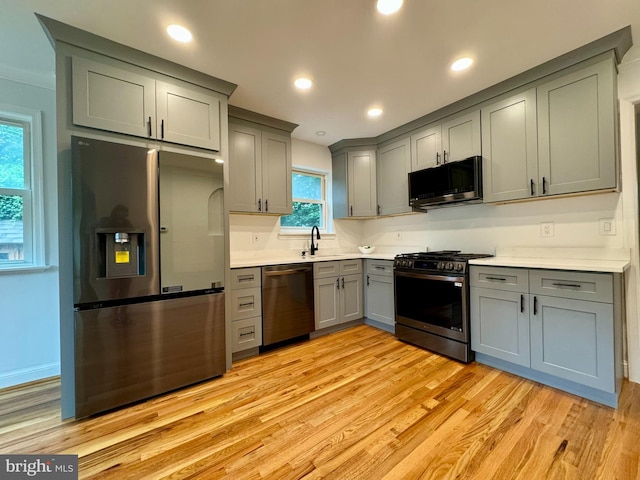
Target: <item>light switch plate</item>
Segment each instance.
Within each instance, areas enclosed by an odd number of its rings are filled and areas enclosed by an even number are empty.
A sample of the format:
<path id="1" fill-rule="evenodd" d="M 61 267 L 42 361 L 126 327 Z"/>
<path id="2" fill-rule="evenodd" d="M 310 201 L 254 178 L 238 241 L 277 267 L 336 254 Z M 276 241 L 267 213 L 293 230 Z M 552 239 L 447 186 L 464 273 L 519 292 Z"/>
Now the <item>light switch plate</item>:
<path id="1" fill-rule="evenodd" d="M 599 219 L 599 235 L 604 236 L 616 236 L 616 223 L 614 218 L 605 218 L 603 219 Z"/>

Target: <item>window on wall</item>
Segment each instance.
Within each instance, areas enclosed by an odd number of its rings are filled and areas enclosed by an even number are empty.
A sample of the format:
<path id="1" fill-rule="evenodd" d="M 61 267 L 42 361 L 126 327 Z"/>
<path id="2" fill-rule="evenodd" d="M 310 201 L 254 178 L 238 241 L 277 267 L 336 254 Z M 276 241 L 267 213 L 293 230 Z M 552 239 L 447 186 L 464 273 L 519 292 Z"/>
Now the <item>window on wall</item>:
<path id="1" fill-rule="evenodd" d="M 297 169 L 293 169 L 292 174 L 292 214 L 280 218 L 280 224 L 283 230 L 287 231 L 306 230 L 317 225 L 322 231 L 327 229 L 326 186 L 326 175 Z"/>
<path id="2" fill-rule="evenodd" d="M 41 190 L 41 146 L 40 111 L 26 111 L 12 107 L 0 105 L 0 269 L 7 269 L 42 265 L 44 260 L 43 250 Z"/>

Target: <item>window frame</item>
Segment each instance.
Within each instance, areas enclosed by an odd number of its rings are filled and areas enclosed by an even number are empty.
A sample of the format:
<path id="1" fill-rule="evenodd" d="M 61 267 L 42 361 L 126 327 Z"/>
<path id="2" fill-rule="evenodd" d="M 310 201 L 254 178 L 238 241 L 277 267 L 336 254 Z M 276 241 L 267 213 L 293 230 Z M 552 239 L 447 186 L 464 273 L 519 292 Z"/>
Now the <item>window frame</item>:
<path id="1" fill-rule="evenodd" d="M 43 193 L 43 179 L 42 114 L 40 110 L 29 109 L 13 105 L 0 104 L 0 122 L 7 124 L 19 124 L 23 126 L 24 156 L 24 188 L 6 188 L 0 187 L 0 195 L 22 196 L 23 200 L 23 260 L 0 261 L 0 273 L 29 269 L 41 269 L 45 267 L 44 216 Z"/>
<path id="2" fill-rule="evenodd" d="M 293 166 L 291 173 L 292 183 L 294 174 L 298 174 L 321 178 L 321 200 L 302 198 L 292 198 L 292 203 L 297 202 L 320 204 L 322 212 L 322 221 L 323 227 L 319 229 L 321 233 L 328 233 L 330 230 L 329 223 L 328 200 L 328 176 L 327 172 L 301 167 Z M 280 233 L 286 235 L 307 234 L 309 230 L 312 226 L 297 227 L 287 226 L 283 226 L 279 219 Z M 285 215 L 279 218 L 285 217 Z"/>

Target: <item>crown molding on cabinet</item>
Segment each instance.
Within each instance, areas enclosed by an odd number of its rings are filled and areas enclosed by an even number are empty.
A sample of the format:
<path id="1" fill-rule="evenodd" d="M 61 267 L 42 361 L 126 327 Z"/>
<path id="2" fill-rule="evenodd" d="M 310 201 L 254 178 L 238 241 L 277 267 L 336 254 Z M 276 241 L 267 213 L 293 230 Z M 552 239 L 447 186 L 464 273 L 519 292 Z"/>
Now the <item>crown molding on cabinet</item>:
<path id="1" fill-rule="evenodd" d="M 228 105 L 228 116 L 233 118 L 263 125 L 290 133 L 296 128 L 298 127 L 298 124 L 293 123 L 251 111 L 231 105 Z"/>

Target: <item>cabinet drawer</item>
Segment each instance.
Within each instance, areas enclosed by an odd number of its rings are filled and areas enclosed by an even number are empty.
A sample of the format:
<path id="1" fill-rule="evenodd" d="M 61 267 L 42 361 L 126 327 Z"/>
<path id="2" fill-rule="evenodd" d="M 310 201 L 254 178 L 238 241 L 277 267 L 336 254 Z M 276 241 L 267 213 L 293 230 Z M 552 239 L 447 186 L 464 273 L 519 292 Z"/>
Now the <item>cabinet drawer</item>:
<path id="1" fill-rule="evenodd" d="M 613 280 L 611 274 L 603 273 L 591 273 L 551 270 L 530 270 L 529 274 L 530 290 L 532 294 L 567 298 L 590 301 L 609 303 L 613 303 Z"/>
<path id="2" fill-rule="evenodd" d="M 261 270 L 260 267 L 236 269 L 231 270 L 231 289 L 235 289 L 259 287 L 261 286 Z"/>
<path id="3" fill-rule="evenodd" d="M 236 290 L 231 290 L 232 307 L 231 316 L 232 320 L 237 320 L 262 315 L 261 302 L 261 287 L 255 287 L 251 288 Z"/>
<path id="4" fill-rule="evenodd" d="M 234 353 L 252 348 L 262 346 L 262 321 L 261 317 L 253 317 L 231 322 L 232 334 L 232 353 Z"/>
<path id="5" fill-rule="evenodd" d="M 508 291 L 528 293 L 529 289 L 528 269 L 511 268 L 472 266 L 470 268 L 470 286 L 487 288 Z"/>
<path id="6" fill-rule="evenodd" d="M 366 260 L 366 273 L 372 275 L 393 276 L 393 260 Z"/>
<path id="7" fill-rule="evenodd" d="M 313 264 L 314 272 L 314 279 L 324 278 L 331 277 L 336 277 L 340 275 L 340 261 L 329 261 L 325 262 L 318 262 Z"/>
<path id="8" fill-rule="evenodd" d="M 360 274 L 363 272 L 362 265 L 362 259 L 355 259 L 353 260 L 344 260 L 340 261 L 340 275 Z"/>

